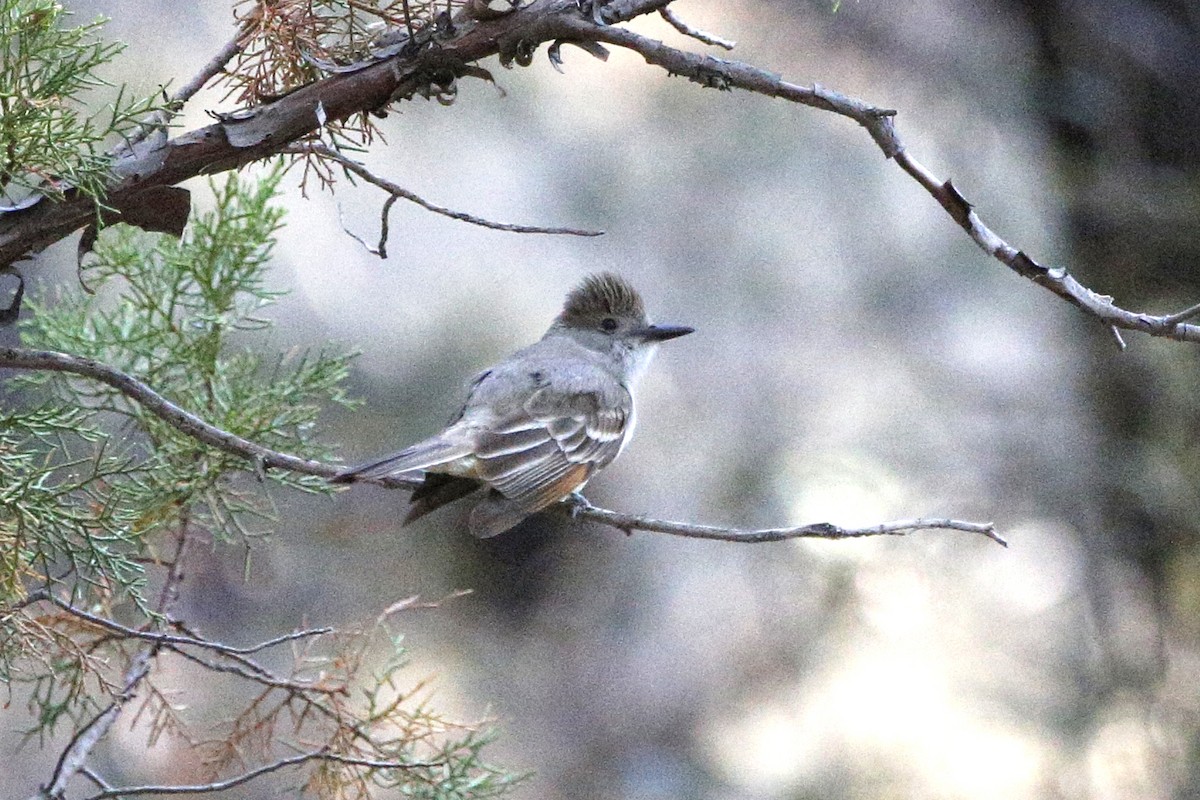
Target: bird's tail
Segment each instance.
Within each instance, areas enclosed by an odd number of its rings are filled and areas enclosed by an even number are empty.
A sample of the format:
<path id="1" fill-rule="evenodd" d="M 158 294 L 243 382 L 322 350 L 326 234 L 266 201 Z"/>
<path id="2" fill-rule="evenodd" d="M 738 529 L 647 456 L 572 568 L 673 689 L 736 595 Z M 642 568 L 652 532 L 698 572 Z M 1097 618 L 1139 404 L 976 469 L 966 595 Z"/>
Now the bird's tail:
<path id="1" fill-rule="evenodd" d="M 347 468 L 330 479 L 333 483 L 350 483 L 360 480 L 395 475 L 400 473 L 426 469 L 453 461 L 471 453 L 473 448 L 468 443 L 448 438 L 444 433 L 412 445 L 407 448 L 378 460 Z"/>
<path id="2" fill-rule="evenodd" d="M 509 530 L 534 511 L 504 496 L 495 490 L 491 490 L 472 510 L 469 520 L 469 528 L 472 534 L 480 538 L 489 538 Z"/>

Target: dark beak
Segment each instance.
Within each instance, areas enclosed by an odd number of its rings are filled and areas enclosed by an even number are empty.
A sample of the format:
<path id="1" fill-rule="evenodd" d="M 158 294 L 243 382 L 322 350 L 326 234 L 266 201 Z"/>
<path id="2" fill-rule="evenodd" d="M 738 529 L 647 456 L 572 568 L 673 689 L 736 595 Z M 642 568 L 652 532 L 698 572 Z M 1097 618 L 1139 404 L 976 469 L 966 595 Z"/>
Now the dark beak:
<path id="1" fill-rule="evenodd" d="M 695 329 L 685 326 L 661 325 L 650 325 L 638 331 L 641 337 L 645 342 L 660 342 L 672 339 L 692 333 Z"/>

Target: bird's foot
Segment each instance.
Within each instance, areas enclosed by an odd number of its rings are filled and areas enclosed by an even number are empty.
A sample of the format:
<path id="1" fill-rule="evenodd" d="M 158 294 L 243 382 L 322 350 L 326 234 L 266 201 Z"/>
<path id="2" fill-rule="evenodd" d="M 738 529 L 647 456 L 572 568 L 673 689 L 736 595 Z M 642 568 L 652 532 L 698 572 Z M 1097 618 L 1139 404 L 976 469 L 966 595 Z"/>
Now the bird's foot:
<path id="1" fill-rule="evenodd" d="M 579 514 L 594 507 L 580 491 L 574 491 L 562 501 L 570 506 L 570 512 L 572 519 L 577 518 Z"/>

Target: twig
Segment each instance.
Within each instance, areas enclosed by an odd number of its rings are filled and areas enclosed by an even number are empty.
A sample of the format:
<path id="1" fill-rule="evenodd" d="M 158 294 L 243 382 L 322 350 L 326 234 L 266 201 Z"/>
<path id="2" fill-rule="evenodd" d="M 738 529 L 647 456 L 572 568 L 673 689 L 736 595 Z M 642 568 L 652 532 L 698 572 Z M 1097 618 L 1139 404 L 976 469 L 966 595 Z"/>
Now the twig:
<path id="1" fill-rule="evenodd" d="M 373 248 L 359 235 L 350 229 L 345 222 L 340 205 L 338 205 L 338 216 L 343 232 L 360 244 L 367 252 L 382 259 L 387 259 L 387 242 L 389 237 L 390 211 L 399 197 L 395 195 L 389 195 L 381 208 L 380 231 L 378 244 Z"/>
<path id="2" fill-rule="evenodd" d="M 282 153 L 297 155 L 309 155 L 333 161 L 364 180 L 382 189 L 393 197 L 407 200 L 435 213 L 457 220 L 491 229 L 516 233 L 528 233 L 590 237 L 603 235 L 603 231 L 588 230 L 564 227 L 544 227 L 497 222 L 434 204 L 391 181 L 376 175 L 366 167 L 325 144 L 316 142 L 300 142 L 283 147 Z M 386 210 L 381 234 L 380 251 L 385 253 L 386 237 Z"/>
<path id="3" fill-rule="evenodd" d="M 184 433 L 214 447 L 264 465 L 327 478 L 335 476 L 341 469 L 337 466 L 279 453 L 210 425 L 194 415 L 170 403 L 144 384 L 121 371 L 95 361 L 57 352 L 24 350 L 20 348 L 0 348 L 0 367 L 10 367 L 71 372 L 103 381 L 143 404 L 152 412 Z M 973 523 L 942 519 L 919 519 L 859 529 L 844 529 L 826 522 L 794 528 L 751 531 L 692 525 L 624 514 L 568 500 L 562 506 L 570 513 L 627 531 L 636 529 L 678 535 L 738 542 L 760 542 L 802 537 L 845 538 L 880 535 L 903 535 L 913 530 L 944 528 L 980 533 L 1005 545 L 990 523 Z M 185 637 L 163 638 L 169 635 L 138 632 L 97 617 L 98 624 L 115 626 L 125 633 L 168 643 L 191 644 L 217 649 L 210 643 Z M 389 476 L 361 481 L 392 488 L 414 489 L 421 483 L 417 477 Z M 287 641 L 287 635 L 271 642 Z M 56 604 L 63 602 L 51 597 Z"/>
<path id="4" fill-rule="evenodd" d="M 289 692 L 296 696 L 310 691 L 320 694 L 339 694 L 344 692 L 344 687 L 323 687 L 313 683 L 282 678 L 256 664 L 254 668 L 247 668 L 236 663 L 223 663 L 200 656 L 173 645 L 163 645 L 168 649 L 183 658 L 199 665 L 210 671 L 234 675 L 262 686 Z"/>
<path id="5" fill-rule="evenodd" d="M 163 128 L 188 100 L 201 90 L 209 81 L 223 70 L 228 62 L 239 54 L 245 48 L 251 27 L 250 23 L 243 23 L 236 34 L 207 62 L 195 76 L 168 98 L 168 110 L 157 111 L 139 125 L 139 130 L 124 140 L 123 148 L 131 148 L 142 141 L 155 130 Z"/>
<path id="6" fill-rule="evenodd" d="M 80 768 L 79 773 L 93 782 L 99 788 L 110 792 L 113 788 L 100 774 L 88 766 L 85 765 Z"/>
<path id="7" fill-rule="evenodd" d="M 733 50 L 736 46 L 736 42 L 692 27 L 679 18 L 670 7 L 662 7 L 659 11 L 660 16 L 679 32 L 684 35 L 696 39 L 705 44 L 720 47 L 726 50 Z"/>
<path id="8" fill-rule="evenodd" d="M 131 795 L 166 795 L 219 792 L 233 788 L 278 770 L 312 761 L 327 761 L 373 769 L 386 769 L 405 770 L 441 767 L 445 762 L 410 762 L 386 761 L 345 756 L 318 750 L 280 759 L 228 779 L 202 784 L 173 786 L 165 785 L 146 785 L 108 789 L 89 796 L 86 800 L 104 800 Z"/>
<path id="9" fill-rule="evenodd" d="M 134 695 L 137 687 L 149 672 L 154 652 L 154 647 L 146 647 L 139 650 L 126 672 L 121 693 L 103 710 L 78 730 L 61 754 L 53 772 L 50 784 L 42 788 L 36 797 L 40 800 L 61 798 L 70 779 L 79 772 L 95 747 L 111 728 L 124 706 Z"/>

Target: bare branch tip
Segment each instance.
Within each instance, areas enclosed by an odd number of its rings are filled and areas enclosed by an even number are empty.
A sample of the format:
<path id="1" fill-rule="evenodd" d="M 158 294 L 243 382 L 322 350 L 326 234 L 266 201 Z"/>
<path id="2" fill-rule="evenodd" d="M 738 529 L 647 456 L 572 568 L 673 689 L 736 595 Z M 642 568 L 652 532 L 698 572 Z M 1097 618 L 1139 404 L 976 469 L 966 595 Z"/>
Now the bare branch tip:
<path id="1" fill-rule="evenodd" d="M 728 51 L 733 50 L 736 46 L 736 42 L 692 27 L 678 17 L 670 7 L 665 6 L 659 9 L 659 15 L 680 33 L 708 45 L 720 47 Z"/>
<path id="2" fill-rule="evenodd" d="M 1163 318 L 1163 322 L 1170 327 L 1175 327 L 1188 320 L 1200 315 L 1200 304 L 1196 304 L 1179 312 L 1167 316 Z"/>

